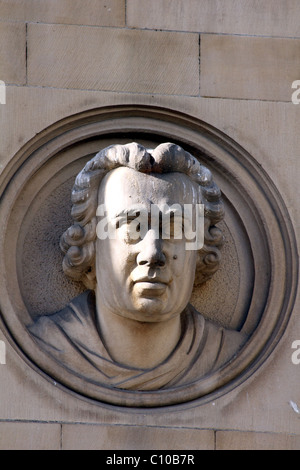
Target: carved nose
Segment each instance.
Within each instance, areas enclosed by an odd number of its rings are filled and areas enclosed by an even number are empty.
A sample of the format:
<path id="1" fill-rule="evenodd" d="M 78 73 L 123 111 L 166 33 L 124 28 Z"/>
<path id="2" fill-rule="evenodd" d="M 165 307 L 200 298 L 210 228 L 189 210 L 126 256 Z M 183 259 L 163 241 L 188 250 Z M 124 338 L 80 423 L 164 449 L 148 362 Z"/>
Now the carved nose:
<path id="1" fill-rule="evenodd" d="M 152 234 L 150 230 L 142 241 L 141 244 L 141 248 L 137 256 L 137 264 L 141 266 L 141 265 L 145 265 L 151 267 L 161 267 L 165 266 L 166 262 L 166 258 L 164 253 L 162 249 L 162 240 L 158 239 Z"/>

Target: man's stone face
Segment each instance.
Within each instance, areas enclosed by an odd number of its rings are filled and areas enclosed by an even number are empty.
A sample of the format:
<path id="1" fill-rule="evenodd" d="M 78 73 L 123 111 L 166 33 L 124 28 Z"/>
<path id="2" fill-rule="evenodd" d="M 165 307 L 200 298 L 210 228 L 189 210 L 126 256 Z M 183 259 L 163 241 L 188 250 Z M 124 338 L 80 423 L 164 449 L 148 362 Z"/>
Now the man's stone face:
<path id="1" fill-rule="evenodd" d="M 116 227 L 115 238 L 97 239 L 96 246 L 97 306 L 103 306 L 118 315 L 142 322 L 155 322 L 167 320 L 181 313 L 189 301 L 193 285 L 197 254 L 196 250 L 186 250 L 186 240 L 182 234 L 180 238 L 175 238 L 173 231 L 176 218 L 166 219 L 167 226 L 164 228 L 164 219 L 157 219 L 159 226 L 151 222 L 151 208 L 162 212 L 174 205 L 195 204 L 199 203 L 198 188 L 185 174 L 173 173 L 161 175 L 147 175 L 125 167 L 121 167 L 108 173 L 100 185 L 98 201 L 99 205 L 105 206 L 107 219 Z M 149 217 L 149 225 L 145 231 L 138 235 L 138 214 Z M 182 225 L 181 213 L 180 220 Z"/>

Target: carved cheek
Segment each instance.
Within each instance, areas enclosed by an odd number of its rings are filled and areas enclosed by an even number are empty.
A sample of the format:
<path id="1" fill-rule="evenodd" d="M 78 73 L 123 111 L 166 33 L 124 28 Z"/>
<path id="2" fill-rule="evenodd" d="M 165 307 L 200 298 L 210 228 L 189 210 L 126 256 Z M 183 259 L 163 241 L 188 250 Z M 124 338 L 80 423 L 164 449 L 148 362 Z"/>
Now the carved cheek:
<path id="1" fill-rule="evenodd" d="M 136 256 L 134 248 L 121 240 L 113 240 L 110 246 L 110 255 L 115 271 L 119 273 L 125 274 L 131 271 L 135 265 L 136 261 Z"/>
<path id="2" fill-rule="evenodd" d="M 185 246 L 181 246 L 177 246 L 174 250 L 171 261 L 172 271 L 174 276 L 178 278 L 189 278 L 189 273 L 191 277 L 194 276 L 196 264 L 196 252 L 192 251 L 185 250 Z"/>

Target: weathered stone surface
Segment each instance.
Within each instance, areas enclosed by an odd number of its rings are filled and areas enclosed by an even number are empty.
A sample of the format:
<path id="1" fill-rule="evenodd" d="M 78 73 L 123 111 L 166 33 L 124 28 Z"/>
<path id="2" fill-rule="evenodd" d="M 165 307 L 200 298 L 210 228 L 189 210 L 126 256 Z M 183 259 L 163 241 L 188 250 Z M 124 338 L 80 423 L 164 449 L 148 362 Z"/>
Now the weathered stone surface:
<path id="1" fill-rule="evenodd" d="M 51 2 L 42 2 L 39 0 L 0 0 L 0 16 L 2 20 L 7 20 L 31 22 L 74 24 L 79 24 L 101 26 L 125 26 L 125 0 L 85 0 L 84 6 L 80 0 L 51 0 Z"/>
<path id="2" fill-rule="evenodd" d="M 298 338 L 299 326 L 296 318 L 289 329 L 290 333 L 276 355 L 272 355 L 271 360 L 255 377 L 252 384 L 247 383 L 243 392 L 236 399 L 234 393 L 204 407 L 200 407 L 195 415 L 195 410 L 184 410 L 180 413 L 161 412 L 153 415 L 149 413 L 144 419 L 147 424 L 158 425 L 188 425 L 197 421 L 197 426 L 205 427 L 209 425 L 214 429 L 227 428 L 251 430 L 276 431 L 278 414 L 282 427 L 281 432 L 296 432 L 298 423 L 297 416 L 290 406 L 289 400 L 299 403 L 297 383 L 297 367 L 291 363 L 291 342 Z M 297 141 L 297 134 L 293 132 L 293 119 L 297 112 L 297 107 L 291 104 L 279 103 L 249 103 L 227 100 L 184 99 L 178 97 L 172 100 L 172 107 L 206 119 L 223 130 L 245 145 L 254 155 L 258 155 L 262 164 L 276 174 L 276 165 L 272 163 L 274 154 L 279 162 L 287 138 L 291 138 L 290 151 Z M 128 423 L 128 415 L 116 412 L 108 413 L 102 408 L 93 407 L 90 413 L 88 405 L 60 392 L 58 388 L 44 381 L 35 373 L 27 369 L 30 381 L 22 379 L 23 386 L 22 403 L 16 399 L 11 402 L 11 393 L 18 394 L 18 388 L 14 385 L 15 377 L 22 375 L 21 364 L 17 367 L 17 359 L 14 368 L 11 362 L 1 368 L 6 390 L 2 416 L 19 418 L 46 419 L 67 419 L 74 420 L 78 412 L 81 421 L 122 422 Z M 14 108 L 4 107 L 11 115 L 11 126 L 20 103 L 31 120 L 24 123 L 24 131 L 28 138 L 33 131 L 37 131 L 60 117 L 70 114 L 75 102 L 78 110 L 98 103 L 127 102 L 128 96 L 108 93 L 36 89 L 28 89 L 17 87 L 11 87 Z M 290 177 L 297 178 L 295 173 L 284 174 L 285 166 L 278 177 L 279 188 L 284 199 L 293 194 L 291 186 L 287 184 Z M 153 101 L 148 97 L 149 102 L 164 106 L 168 101 L 168 97 L 158 97 Z M 276 132 L 277 123 L 280 119 L 286 135 L 279 137 Z M 142 420 L 140 416 L 132 415 L 132 424 L 141 424 Z M 52 397 L 59 398 L 60 407 L 56 407 Z M 37 382 L 44 382 L 41 394 Z M 7 359 L 11 361 L 11 352 L 8 350 Z M 272 393 L 272 401 L 264 400 Z M 47 104 L 50 100 L 52 107 L 48 109 Z M 9 138 L 6 145 L 13 145 Z M 284 387 L 279 383 L 281 379 L 285 383 Z M 277 372 L 283 370 L 279 379 Z M 137 103 L 142 101 L 136 95 Z M 253 415 L 253 409 L 260 410 Z M 268 122 L 268 126 L 264 128 L 264 122 Z M 32 399 L 36 394 L 38 399 Z M 15 132 L 20 131 L 17 126 Z"/>
<path id="3" fill-rule="evenodd" d="M 11 83 L 19 85 L 24 85 L 26 82 L 26 28 L 25 24 L 20 23 L 8 23 L 0 22 L 0 80 L 4 81 L 6 84 Z"/>
<path id="4" fill-rule="evenodd" d="M 216 450 L 300 450 L 300 436 L 288 434 L 266 433 L 245 432 L 229 431 L 218 431 L 216 434 Z"/>
<path id="5" fill-rule="evenodd" d="M 50 25 L 41 25 L 29 24 L 28 29 L 28 81 L 30 85 L 37 85 L 66 88 L 105 90 L 134 92 L 197 95 L 199 91 L 198 56 L 198 35 L 194 34 L 143 31 L 119 29 L 108 29 L 74 26 Z"/>
<path id="6" fill-rule="evenodd" d="M 202 32 L 271 36 L 294 37 L 300 37 L 299 19 L 300 9 L 298 0 L 265 0 L 261 3 L 254 0 L 186 0 L 182 1 L 174 0 L 132 0 L 127 0 L 127 20 L 129 26 L 142 28 Z"/>
<path id="7" fill-rule="evenodd" d="M 201 38 L 201 65 L 200 92 L 201 96 L 256 100 L 285 101 L 291 101 L 292 89 L 292 82 L 299 78 L 300 70 L 299 64 L 300 40 L 296 39 L 266 38 L 258 38 L 231 36 L 209 35 L 203 34 Z"/>
<path id="8" fill-rule="evenodd" d="M 47 88 L 17 87 L 7 87 L 7 105 L 0 105 L 1 132 L 0 137 L 0 172 L 4 169 L 8 162 L 22 145 L 36 134 L 55 122 L 73 113 L 75 108 L 77 113 L 95 107 L 130 103 L 135 104 L 147 104 L 156 106 L 169 107 L 197 117 L 216 127 L 241 144 L 258 162 L 265 169 L 280 191 L 292 215 L 293 221 L 300 228 L 299 221 L 300 211 L 298 206 L 295 202 L 295 194 L 294 189 L 299 177 L 299 160 L 296 150 L 300 144 L 300 135 L 298 131 L 298 120 L 300 105 L 289 103 L 264 102 L 228 99 L 158 96 L 120 93 L 109 93 L 93 91 L 63 90 Z M 22 108 L 22 113 L 18 112 Z"/>
<path id="9" fill-rule="evenodd" d="M 210 430 L 185 429 L 150 427 L 112 426 L 102 425 L 98 426 L 94 425 L 69 425 L 67 424 L 62 426 L 62 450 L 72 450 L 76 449 L 83 450 L 149 450 L 153 449 L 162 450 L 166 449 L 181 450 L 214 450 L 214 432 Z"/>
<path id="10" fill-rule="evenodd" d="M 0 333 L 0 339 L 6 342 L 6 365 L 0 365 L 1 400 L 0 405 L 1 420 L 13 420 L 34 421 L 38 427 L 38 421 L 50 421 L 74 423 L 103 424 L 121 424 L 128 429 L 128 425 L 146 427 L 151 426 L 177 428 L 192 428 L 196 426 L 203 429 L 225 430 L 229 428 L 238 431 L 264 432 L 299 435 L 299 415 L 290 405 L 290 400 L 299 405 L 300 401 L 298 371 L 299 365 L 294 365 L 291 360 L 291 342 L 300 337 L 299 320 L 295 317 L 291 322 L 285 336 L 268 361 L 251 379 L 247 381 L 239 392 L 234 391 L 214 401 L 202 406 L 185 407 L 172 413 L 170 409 L 150 410 L 140 413 L 123 411 L 119 408 L 101 406 L 87 402 L 67 393 L 54 383 L 47 380 L 26 364 L 10 345 L 4 335 Z M 73 435 L 80 425 L 74 424 Z M 294 307 L 299 309 L 299 302 Z M 71 438 L 68 445 L 73 444 Z"/>
<path id="11" fill-rule="evenodd" d="M 61 428 L 60 424 L 19 422 L 0 422 L 0 450 L 59 450 L 60 446 Z"/>
<path id="12" fill-rule="evenodd" d="M 195 274 L 199 285 L 211 277 L 220 267 L 218 256 L 207 264 L 207 256 L 218 254 L 222 246 L 222 232 L 214 226 L 223 219 L 223 205 L 220 191 L 214 182 L 212 173 L 178 145 L 167 143 L 161 144 L 149 152 L 140 144 L 130 143 L 102 148 L 78 173 L 72 192 L 73 208 L 73 220 L 57 234 L 56 229 L 60 225 L 59 218 L 48 205 L 47 220 L 53 220 L 52 228 L 48 225 L 48 237 L 54 234 L 53 245 L 60 239 L 60 246 L 64 254 L 63 271 L 69 279 L 82 282 L 88 291 L 65 303 L 59 315 L 54 315 L 52 294 L 46 306 L 34 320 L 24 320 L 28 329 L 42 350 L 56 359 L 55 376 L 59 381 L 59 365 L 63 368 L 61 379 L 67 387 L 74 381 L 74 375 L 84 381 L 84 393 L 113 404 L 132 406 L 160 406 L 183 402 L 190 399 L 188 386 L 213 373 L 231 359 L 248 339 L 249 332 L 231 331 L 223 318 L 224 329 L 188 306 L 193 287 Z M 177 204 L 174 224 L 188 227 L 188 216 L 185 210 L 182 219 L 177 206 L 205 204 L 205 219 L 208 233 L 188 250 L 182 231 L 179 238 L 165 236 L 168 229 L 166 203 L 170 208 Z M 100 217 L 97 226 L 96 211 L 97 204 L 107 211 L 108 220 L 115 220 L 115 214 L 130 214 L 138 206 L 148 223 L 140 222 L 143 236 L 132 227 L 133 223 L 120 215 L 120 226 L 117 239 L 101 238 L 101 225 L 106 224 L 106 217 Z M 151 211 L 159 208 L 163 213 L 163 233 L 157 238 L 148 225 L 151 216 L 149 200 L 153 201 Z M 33 271 L 23 267 L 23 278 L 28 290 L 37 284 L 32 281 Z M 47 266 L 47 279 L 59 277 L 62 270 L 61 263 L 51 272 L 48 261 L 38 263 Z M 55 198 L 55 206 L 62 212 L 68 209 L 69 196 Z M 32 249 L 36 253 L 49 253 L 52 261 L 58 257 L 47 245 L 45 249 Z M 77 259 L 78 248 L 83 254 L 88 247 L 90 256 Z M 127 392 L 132 390 L 154 392 L 151 396 Z M 38 224 L 34 232 L 36 238 L 45 231 Z M 92 182 L 93 186 L 86 197 L 86 185 Z M 97 317 L 98 331 L 92 320 Z M 151 224 L 153 229 L 157 227 L 152 217 Z M 88 383 L 93 383 L 93 390 L 89 390 Z M 22 200 L 22 212 L 25 204 L 25 196 Z M 219 297 L 222 290 L 220 285 L 217 291 Z M 43 175 L 43 186 L 48 186 Z M 32 246 L 26 235 L 27 246 Z M 195 196 L 201 190 L 201 199 Z M 237 314 L 243 317 L 243 308 Z M 214 200 L 209 199 L 213 190 Z M 40 290 L 46 291 L 43 283 Z M 55 288 L 57 299 L 60 294 Z M 85 196 L 84 207 L 81 199 Z M 28 257 L 26 265 L 31 263 Z"/>

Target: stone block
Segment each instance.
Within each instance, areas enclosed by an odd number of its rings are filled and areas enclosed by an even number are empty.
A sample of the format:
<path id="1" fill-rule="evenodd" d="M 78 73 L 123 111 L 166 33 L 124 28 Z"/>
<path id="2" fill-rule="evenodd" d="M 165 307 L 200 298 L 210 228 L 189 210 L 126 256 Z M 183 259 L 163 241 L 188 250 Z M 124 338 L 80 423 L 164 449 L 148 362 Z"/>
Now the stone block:
<path id="1" fill-rule="evenodd" d="M 288 434 L 265 433 L 253 432 L 222 431 L 221 431 L 216 432 L 216 450 L 300 450 L 300 436 Z"/>
<path id="2" fill-rule="evenodd" d="M 1 0 L 0 5 L 0 16 L 2 20 L 8 20 L 30 22 L 57 23 L 70 24 L 77 24 L 101 26 L 125 26 L 125 0 L 86 0 L 83 7 L 81 0 L 51 0 L 51 2 L 42 2 L 39 0 Z"/>
<path id="3" fill-rule="evenodd" d="M 299 20 L 300 8 L 298 0 L 265 0 L 261 3 L 254 0 L 188 0 L 182 1 L 170 0 L 127 0 L 127 20 L 128 26 L 142 28 L 215 33 L 273 36 L 292 37 L 300 37 L 300 32 Z"/>
<path id="4" fill-rule="evenodd" d="M 6 84 L 11 83 L 19 85 L 24 85 L 26 82 L 26 28 L 25 24 L 17 23 L 4 23 L 0 22 L 0 80 L 4 81 Z"/>
<path id="5" fill-rule="evenodd" d="M 137 92 L 142 93 L 156 93 L 198 95 L 199 91 L 198 56 L 198 35 L 191 34 L 114 29 L 58 25 L 45 25 L 29 24 L 28 29 L 28 70 L 29 84 L 65 88 Z"/>
<path id="6" fill-rule="evenodd" d="M 201 38 L 201 60 L 200 91 L 201 96 L 256 100 L 285 101 L 290 103 L 292 92 L 292 83 L 300 77 L 299 57 L 300 51 L 300 40 L 296 39 L 267 38 L 208 35 L 203 34 Z"/>
<path id="7" fill-rule="evenodd" d="M 0 422 L 0 450 L 60 450 L 60 424 L 41 423 L 11 422 Z"/>
<path id="8" fill-rule="evenodd" d="M 291 400 L 299 405 L 298 369 L 300 365 L 294 365 L 291 360 L 291 343 L 300 338 L 299 322 L 297 316 L 300 305 L 298 301 L 285 337 L 265 365 L 238 389 L 206 405 L 185 407 L 172 413 L 164 408 L 155 413 L 151 410 L 145 413 L 125 413 L 116 408 L 108 408 L 86 402 L 62 390 L 55 384 L 48 381 L 25 363 L 9 345 L 4 335 L 0 336 L 6 343 L 6 365 L 0 365 L 0 378 L 1 390 L 0 413 L 2 420 L 60 421 L 64 422 L 99 423 L 164 427 L 190 428 L 196 425 L 201 428 L 228 429 L 277 433 L 299 434 L 299 416 L 289 404 Z M 74 113 L 102 106 L 133 104 L 144 104 L 177 110 L 205 121 L 221 130 L 235 140 L 247 150 L 267 172 L 277 186 L 290 211 L 294 223 L 299 222 L 299 208 L 295 202 L 298 180 L 297 167 L 297 153 L 295 149 L 299 148 L 299 134 L 297 130 L 299 107 L 289 103 L 279 103 L 264 101 L 253 101 L 161 95 L 148 95 L 35 87 L 9 86 L 7 92 L 7 104 L 0 107 L 1 125 L 1 140 L 0 169 L 8 173 L 11 166 L 8 162 L 24 143 L 48 126 Z"/>
<path id="9" fill-rule="evenodd" d="M 204 450 L 214 450 L 214 432 L 211 430 L 183 429 L 133 426 L 111 426 L 83 425 L 77 424 L 67 425 L 63 425 L 62 436 L 62 446 L 63 450 L 121 450 L 149 450 L 153 449 L 158 450 L 170 449 L 177 450 L 188 450 L 195 449 Z"/>
<path id="10" fill-rule="evenodd" d="M 242 145 L 264 168 L 277 186 L 290 210 L 295 224 L 299 226 L 299 208 L 295 202 L 295 190 L 299 176 L 298 156 L 295 150 L 300 144 L 300 136 L 298 130 L 298 119 L 300 106 L 290 103 L 279 103 L 265 101 L 186 97 L 182 96 L 147 95 L 94 91 L 68 90 L 49 88 L 12 86 L 7 88 L 7 105 L 0 105 L 1 132 L 0 137 L 0 171 L 7 165 L 8 161 L 24 143 L 46 127 L 67 116 L 93 107 L 114 105 L 130 103 L 135 104 L 145 104 L 171 108 L 196 117 L 203 120 L 216 127 Z"/>

